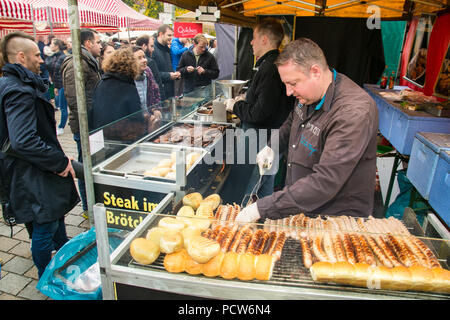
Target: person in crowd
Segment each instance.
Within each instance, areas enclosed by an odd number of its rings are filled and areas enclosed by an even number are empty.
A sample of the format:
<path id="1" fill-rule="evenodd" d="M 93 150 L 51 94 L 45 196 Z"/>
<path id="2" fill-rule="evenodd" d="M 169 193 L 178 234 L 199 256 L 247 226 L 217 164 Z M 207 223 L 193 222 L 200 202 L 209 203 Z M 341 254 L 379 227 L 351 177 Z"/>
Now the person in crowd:
<path id="1" fill-rule="evenodd" d="M 44 41 L 45 41 L 45 37 L 43 36 L 38 36 L 38 40 L 37 44 L 39 48 L 41 53 L 41 57 L 44 62 L 46 58 L 46 57 L 44 53 L 44 48 L 46 45 Z M 40 76 L 48 81 L 50 81 L 49 78 L 49 73 L 46 67 L 45 63 L 44 63 L 42 64 L 41 65 Z M 50 95 L 48 91 L 46 94 L 47 99 L 50 101 Z"/>
<path id="2" fill-rule="evenodd" d="M 250 129 L 255 130 L 258 138 L 258 143 L 259 151 L 268 141 L 260 141 L 259 136 L 260 129 L 266 129 L 268 139 L 270 137 L 271 129 L 277 129 L 281 126 L 288 116 L 294 105 L 294 99 L 287 96 L 285 86 L 281 80 L 278 70 L 274 63 L 279 54 L 279 47 L 284 35 L 284 31 L 282 25 L 275 19 L 266 19 L 255 26 L 251 43 L 254 55 L 257 59 L 254 70 L 247 93 L 226 101 L 228 111 L 237 115 L 242 123 L 242 128 L 246 131 Z M 278 166 L 276 166 L 270 174 L 264 176 L 257 196 L 261 197 L 272 194 L 274 187 L 274 179 Z M 254 165 L 252 174 L 247 184 L 246 194 L 250 194 L 260 176 L 258 167 Z"/>
<path id="3" fill-rule="evenodd" d="M 0 80 L 0 134 L 2 146 L 9 139 L 10 147 L 4 153 L 3 166 L 2 170 L 6 175 L 6 181 L 9 192 L 9 200 L 17 223 L 32 224 L 31 252 L 33 261 L 37 268 L 39 279 L 43 275 L 45 268 L 51 260 L 52 251 L 60 249 L 68 240 L 65 227 L 64 216 L 75 207 L 79 200 L 74 180 L 75 174 L 70 160 L 65 154 L 56 137 L 54 108 L 45 97 L 45 92 L 49 89 L 39 75 L 40 66 L 43 62 L 39 49 L 33 37 L 22 32 L 13 32 L 4 37 L 0 45 L 3 61 L 2 66 L 3 76 Z"/>
<path id="4" fill-rule="evenodd" d="M 67 38 L 65 42 L 66 48 L 64 51 L 64 52 L 66 56 L 70 54 L 72 54 L 72 41 L 70 37 L 68 38 Z"/>
<path id="5" fill-rule="evenodd" d="M 211 39 L 209 43 L 209 48 L 208 50 L 215 58 L 217 62 L 218 57 L 217 40 L 215 39 Z"/>
<path id="6" fill-rule="evenodd" d="M 143 48 L 136 46 L 132 48 L 136 61 L 138 65 L 139 73 L 135 80 L 135 84 L 141 101 L 141 108 L 145 111 L 144 116 L 149 120 L 149 132 L 153 131 L 160 126 L 162 115 L 159 109 L 160 97 L 158 84 L 154 78 L 151 69 L 147 65 L 147 60 Z"/>
<path id="7" fill-rule="evenodd" d="M 171 52 L 172 66 L 173 70 L 177 70 L 177 67 L 179 63 L 179 61 L 183 53 L 188 50 L 187 43 L 187 38 L 173 38 L 171 42 L 170 50 Z M 184 80 L 183 78 L 179 78 L 174 81 L 174 92 L 175 96 L 180 96 L 183 91 L 183 86 Z"/>
<path id="8" fill-rule="evenodd" d="M 185 52 L 182 56 L 178 65 L 177 71 L 179 71 L 184 79 L 184 92 L 186 93 L 191 91 L 195 88 L 201 86 L 205 86 L 211 83 L 211 80 L 216 79 L 220 72 L 216 61 L 213 55 L 209 52 L 206 49 L 208 42 L 206 38 L 203 34 L 197 34 L 193 39 L 193 49 Z"/>
<path id="9" fill-rule="evenodd" d="M 160 26 L 155 34 L 156 38 L 153 55 L 153 59 L 155 60 L 162 82 L 164 90 L 164 99 L 170 98 L 174 96 L 174 81 L 180 78 L 181 76 L 180 72 L 173 70 L 169 45 L 173 37 L 173 29 L 169 26 L 164 24 Z"/>
<path id="10" fill-rule="evenodd" d="M 82 60 L 81 64 L 84 77 L 84 81 L 86 104 L 87 111 L 92 107 L 92 99 L 93 91 L 97 83 L 100 79 L 100 72 L 97 58 L 100 58 L 101 42 L 97 31 L 86 28 L 82 28 L 80 33 Z M 73 134 L 73 138 L 77 145 L 78 157 L 78 161 L 82 163 L 82 152 L 79 125 L 76 90 L 75 83 L 75 73 L 73 60 L 73 56 L 71 55 L 65 59 L 61 68 L 64 89 L 69 109 L 69 125 Z M 79 189 L 84 213 L 83 216 L 87 217 L 86 213 L 88 209 L 84 181 L 78 180 Z"/>
<path id="11" fill-rule="evenodd" d="M 102 74 L 104 73 L 102 69 L 101 70 L 101 66 L 104 60 L 114 52 L 114 47 L 106 42 L 102 42 L 101 44 L 101 48 L 99 60 L 100 73 Z"/>
<path id="12" fill-rule="evenodd" d="M 117 120 L 130 116 L 130 118 L 122 120 L 114 125 L 103 129 L 105 138 L 117 141 L 130 141 L 134 140 L 144 132 L 145 123 L 146 124 L 141 107 L 141 101 L 134 80 L 140 73 L 137 62 L 131 48 L 122 48 L 113 52 L 103 63 L 102 67 L 105 73 L 97 85 L 93 94 L 93 103 L 92 107 L 89 111 L 89 129 L 94 130 L 107 125 Z"/>
<path id="13" fill-rule="evenodd" d="M 150 68 L 159 88 L 160 96 L 161 101 L 165 99 L 164 93 L 164 89 L 158 68 L 155 61 L 152 57 L 154 50 L 154 45 L 155 37 L 147 35 L 143 35 L 138 37 L 135 44 L 143 49 L 146 56 L 147 62 L 147 66 Z"/>
<path id="14" fill-rule="evenodd" d="M 366 217 L 372 214 L 373 210 L 376 168 L 376 161 L 378 114 L 376 103 L 364 90 L 346 76 L 329 67 L 323 52 L 315 42 L 306 38 L 300 38 L 287 45 L 275 62 L 282 80 L 286 84 L 287 95 L 293 95 L 297 100 L 297 105 L 280 129 L 279 136 L 279 151 L 288 150 L 288 162 L 286 185 L 283 189 L 261 199 L 242 210 L 236 218 L 239 222 L 254 221 L 261 218 L 279 219 L 300 212 L 307 214 L 340 215 L 344 214 L 353 216 Z M 273 161 L 274 153 L 270 146 L 266 146 L 257 156 L 258 166 L 262 167 L 264 163 L 269 164 Z"/>
<path id="15" fill-rule="evenodd" d="M 132 47 L 136 45 L 136 41 L 137 37 L 131 37 L 130 40 L 130 44 Z"/>
<path id="16" fill-rule="evenodd" d="M 159 88 L 153 75 L 151 69 L 147 65 L 147 60 L 144 52 L 142 47 L 136 46 L 132 48 L 132 50 L 135 58 L 138 65 L 138 69 L 139 73 L 135 80 L 135 83 L 140 97 L 142 109 L 148 111 L 150 107 L 157 105 L 160 101 Z"/>
<path id="17" fill-rule="evenodd" d="M 61 68 L 63 62 L 66 57 L 64 50 L 66 50 L 66 46 L 62 40 L 55 38 L 53 38 L 50 48 L 54 54 L 51 56 L 46 58 L 45 63 L 49 72 L 50 78 L 54 85 L 55 105 L 58 106 L 61 112 L 60 122 L 57 128 L 57 135 L 60 135 L 64 133 L 64 128 L 66 124 L 68 116 L 67 101 L 65 96 L 64 89 L 62 81 Z"/>

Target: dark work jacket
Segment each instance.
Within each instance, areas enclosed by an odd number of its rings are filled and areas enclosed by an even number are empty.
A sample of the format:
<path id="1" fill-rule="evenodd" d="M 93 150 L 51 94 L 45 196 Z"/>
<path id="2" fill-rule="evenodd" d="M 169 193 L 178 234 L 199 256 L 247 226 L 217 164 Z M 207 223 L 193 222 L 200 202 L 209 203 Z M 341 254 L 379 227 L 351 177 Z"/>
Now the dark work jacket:
<path id="1" fill-rule="evenodd" d="M 61 172 L 66 168 L 69 161 L 58 141 L 56 134 L 56 125 L 53 106 L 46 100 L 45 95 L 48 88 L 40 77 L 18 64 L 6 64 L 2 69 L 4 75 L 0 80 L 0 129 L 2 144 L 8 134 L 11 143 L 11 147 L 18 157 L 7 155 L 3 161 L 6 183 L 9 188 L 11 204 L 17 223 L 24 223 L 34 221 L 38 223 L 45 223 L 59 219 L 75 207 L 79 200 L 78 194 L 73 179 L 70 175 L 64 179 L 55 173 Z"/>
<path id="2" fill-rule="evenodd" d="M 155 62 L 159 72 L 164 89 L 164 99 L 170 98 L 174 96 L 174 81 L 170 77 L 170 72 L 174 72 L 172 66 L 170 48 L 166 46 L 161 45 L 156 39 L 154 42 L 154 50 L 152 58 Z"/>
<path id="3" fill-rule="evenodd" d="M 274 63 L 279 54 L 278 50 L 272 50 L 264 54 L 256 63 L 254 68 L 258 70 L 253 74 L 245 99 L 235 103 L 233 111 L 240 119 L 246 128 L 251 127 L 259 129 L 278 129 L 283 123 L 293 108 L 295 98 L 286 96 L 286 89 L 284 84 L 281 80 L 277 68 Z"/>
<path id="4" fill-rule="evenodd" d="M 330 85 L 325 96 L 323 105 L 316 110 L 317 104 L 300 107 L 296 106 L 279 130 L 279 152 L 288 151 L 286 181 L 286 185 L 283 189 L 256 201 L 261 218 L 279 219 L 300 212 L 311 214 L 336 215 L 347 215 L 365 217 L 372 215 L 375 188 L 378 111 L 376 104 L 367 92 L 343 74 L 337 73 L 337 77 Z"/>
<path id="5" fill-rule="evenodd" d="M 89 112 L 89 131 L 94 130 L 104 126 L 109 125 L 106 131 L 104 131 L 105 139 L 125 141 L 131 141 L 142 134 L 144 120 L 142 112 L 140 98 L 133 79 L 121 74 L 108 72 L 104 74 L 94 90 L 92 108 Z M 114 124 L 110 124 L 127 116 L 131 116 L 130 118 L 119 121 Z"/>
<path id="6" fill-rule="evenodd" d="M 190 92 L 195 88 L 201 86 L 205 86 L 210 84 L 212 79 L 216 79 L 219 75 L 219 69 L 216 61 L 214 57 L 210 52 L 206 51 L 201 55 L 199 56 L 198 63 L 196 61 L 195 56 L 192 50 L 186 50 L 182 55 L 177 68 L 177 72 L 179 70 L 184 80 L 184 92 Z M 200 66 L 204 68 L 206 72 L 200 75 L 195 69 L 193 72 L 189 72 L 185 69 L 189 66 L 193 66 L 194 68 Z"/>

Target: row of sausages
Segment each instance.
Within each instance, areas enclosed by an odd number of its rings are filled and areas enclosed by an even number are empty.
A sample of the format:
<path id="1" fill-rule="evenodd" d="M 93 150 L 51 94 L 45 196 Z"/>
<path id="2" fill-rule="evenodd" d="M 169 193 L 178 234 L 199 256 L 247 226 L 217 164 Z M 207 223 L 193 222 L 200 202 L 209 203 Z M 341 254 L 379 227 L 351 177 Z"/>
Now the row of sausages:
<path id="1" fill-rule="evenodd" d="M 383 265 L 390 268 L 400 266 L 408 267 L 418 265 L 430 268 L 440 267 L 440 264 L 433 252 L 419 239 L 411 234 L 400 220 L 391 217 L 387 219 L 376 219 L 372 217 L 365 219 L 346 216 L 328 217 L 324 219 L 320 217 L 312 218 L 299 214 L 285 219 L 265 221 L 265 230 L 286 230 L 289 236 L 300 241 L 303 255 L 303 262 L 305 267 L 310 268 L 315 261 L 334 262 L 344 261 L 354 264 L 359 262 L 371 265 Z"/>

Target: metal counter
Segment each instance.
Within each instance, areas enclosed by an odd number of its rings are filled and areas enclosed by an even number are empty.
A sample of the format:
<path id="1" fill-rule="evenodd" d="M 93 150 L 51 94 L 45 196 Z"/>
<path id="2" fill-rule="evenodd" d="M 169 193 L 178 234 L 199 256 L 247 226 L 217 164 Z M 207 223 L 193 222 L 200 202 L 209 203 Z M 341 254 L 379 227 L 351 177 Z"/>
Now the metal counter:
<path id="1" fill-rule="evenodd" d="M 108 258 L 100 262 L 102 267 L 104 280 L 108 282 L 103 288 L 103 299 L 114 299 L 115 296 L 112 283 L 117 283 L 160 291 L 203 298 L 240 300 L 253 299 L 283 300 L 292 299 L 362 299 L 367 300 L 392 299 L 449 299 L 450 296 L 443 294 L 407 291 L 375 290 L 344 285 L 315 283 L 311 278 L 309 270 L 302 266 L 302 255 L 299 243 L 291 238 L 287 240 L 280 260 L 275 265 L 272 277 L 269 281 L 250 281 L 226 280 L 219 277 L 209 278 L 202 275 L 190 275 L 186 273 L 175 274 L 167 272 L 163 265 L 163 254 L 152 264 L 148 266 L 143 266 L 133 261 L 129 253 L 130 242 L 137 237 L 142 237 L 149 227 L 154 226 L 161 216 L 157 215 L 149 215 L 122 243 Z M 173 196 L 169 196 L 153 211 L 156 213 L 167 214 L 171 211 L 167 206 Z M 101 206 L 95 206 L 95 216 L 100 228 L 104 210 Z"/>

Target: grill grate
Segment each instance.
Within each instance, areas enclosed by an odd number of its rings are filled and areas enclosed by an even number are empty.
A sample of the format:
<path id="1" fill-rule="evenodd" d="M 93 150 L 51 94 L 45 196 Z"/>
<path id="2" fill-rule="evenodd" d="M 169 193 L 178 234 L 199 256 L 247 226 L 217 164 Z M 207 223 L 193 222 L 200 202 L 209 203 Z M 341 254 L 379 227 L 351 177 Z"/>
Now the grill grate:
<path id="1" fill-rule="evenodd" d="M 268 281 L 263 281 L 255 280 L 246 282 L 253 283 L 263 283 L 269 285 L 273 285 L 293 287 L 312 288 L 322 290 L 336 290 L 348 292 L 367 294 L 373 294 L 375 299 L 377 295 L 383 295 L 388 294 L 399 298 L 412 299 L 448 299 L 450 296 L 436 293 L 405 291 L 379 290 L 330 283 L 326 284 L 320 283 L 315 283 L 311 278 L 309 270 L 303 266 L 302 253 L 301 247 L 299 241 L 288 237 L 283 248 L 281 259 L 277 261 L 274 267 L 272 278 Z M 162 271 L 167 272 L 164 267 L 163 263 L 165 254 L 161 254 L 152 265 L 142 265 L 131 259 L 128 266 L 131 267 Z M 190 275 L 194 278 L 207 278 L 202 275 Z M 227 280 L 220 278 L 223 281 L 237 281 L 235 280 Z M 193 286 L 195 286 L 195 280 L 193 280 Z M 186 272 L 184 275 L 188 275 Z"/>

